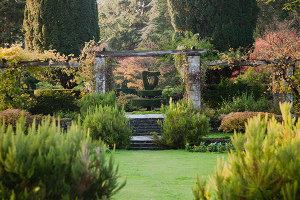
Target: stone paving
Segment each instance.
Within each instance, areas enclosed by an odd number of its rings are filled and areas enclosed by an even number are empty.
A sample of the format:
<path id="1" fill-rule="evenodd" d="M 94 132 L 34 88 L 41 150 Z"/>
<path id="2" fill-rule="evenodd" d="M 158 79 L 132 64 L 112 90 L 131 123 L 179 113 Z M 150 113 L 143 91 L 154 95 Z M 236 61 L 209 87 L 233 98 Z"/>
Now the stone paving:
<path id="1" fill-rule="evenodd" d="M 126 114 L 125 116 L 128 118 L 132 119 L 145 118 L 165 118 L 166 115 L 164 114 Z"/>
<path id="2" fill-rule="evenodd" d="M 126 114 L 126 117 L 132 119 L 137 119 L 150 118 L 148 119 L 153 118 L 165 118 L 166 115 L 164 114 Z M 134 141 L 153 141 L 152 136 L 133 136 L 131 140 Z"/>

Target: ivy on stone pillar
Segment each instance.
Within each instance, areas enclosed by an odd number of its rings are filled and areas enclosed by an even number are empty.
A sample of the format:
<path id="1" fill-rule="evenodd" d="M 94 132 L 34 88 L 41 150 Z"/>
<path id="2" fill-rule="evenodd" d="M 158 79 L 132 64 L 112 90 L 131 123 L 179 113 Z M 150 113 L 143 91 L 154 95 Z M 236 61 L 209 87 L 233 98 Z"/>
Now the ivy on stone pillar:
<path id="1" fill-rule="evenodd" d="M 105 80 L 106 80 L 105 76 L 106 60 L 104 56 L 102 57 L 97 57 L 95 58 L 94 73 L 95 87 L 94 92 L 100 93 L 103 94 L 105 93 Z"/>
<path id="2" fill-rule="evenodd" d="M 200 79 L 196 78 L 198 76 L 196 75 L 200 73 L 200 56 L 188 56 L 189 70 L 189 87 L 188 96 L 189 100 L 192 100 L 194 105 L 197 109 L 200 109 L 201 107 L 201 90 Z"/>

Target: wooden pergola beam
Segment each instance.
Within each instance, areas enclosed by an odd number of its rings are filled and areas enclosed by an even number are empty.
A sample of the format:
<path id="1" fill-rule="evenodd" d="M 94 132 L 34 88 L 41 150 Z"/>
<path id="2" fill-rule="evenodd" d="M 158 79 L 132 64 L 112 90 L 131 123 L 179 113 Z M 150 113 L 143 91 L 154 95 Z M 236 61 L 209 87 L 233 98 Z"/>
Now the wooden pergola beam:
<path id="1" fill-rule="evenodd" d="M 99 51 L 95 53 L 96 57 L 103 57 L 107 56 L 118 57 L 146 57 L 159 56 L 173 54 L 184 54 L 188 56 L 199 56 L 203 53 L 208 51 L 210 49 L 196 49 L 192 50 L 152 50 L 128 51 Z"/>
<path id="2" fill-rule="evenodd" d="M 48 67 L 46 66 L 55 67 L 79 67 L 80 65 L 80 63 L 76 62 L 50 62 L 34 61 L 21 61 L 17 63 L 19 64 L 18 65 L 26 67 L 31 66 L 35 66 Z M 7 63 L 3 62 L 0 62 L 0 68 L 6 68 L 8 67 Z"/>

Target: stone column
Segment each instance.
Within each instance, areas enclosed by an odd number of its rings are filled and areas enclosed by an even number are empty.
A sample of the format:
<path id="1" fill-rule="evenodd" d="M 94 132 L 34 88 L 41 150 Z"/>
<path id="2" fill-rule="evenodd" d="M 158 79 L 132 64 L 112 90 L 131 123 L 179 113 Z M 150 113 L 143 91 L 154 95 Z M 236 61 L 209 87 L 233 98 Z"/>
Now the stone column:
<path id="1" fill-rule="evenodd" d="M 196 79 L 193 79 L 189 78 L 189 89 L 188 94 L 189 100 L 192 100 L 194 105 L 197 109 L 200 109 L 201 107 L 201 97 L 200 84 L 200 80 Z M 189 75 L 195 74 L 200 72 L 200 56 L 188 56 L 189 68 Z"/>
<path id="2" fill-rule="evenodd" d="M 285 101 L 290 102 L 288 103 L 293 103 L 293 94 L 290 92 L 286 93 L 285 94 Z M 289 66 L 286 70 L 287 70 L 287 78 L 291 77 L 292 75 L 293 77 L 293 66 Z M 284 82 L 286 88 L 287 87 L 288 87 L 286 82 Z M 294 64 L 297 65 L 297 63 Z"/>
<path id="3" fill-rule="evenodd" d="M 97 92 L 103 94 L 105 93 L 105 71 L 106 65 L 105 58 L 104 56 L 102 57 L 96 57 L 95 61 L 94 70 L 95 74 L 94 75 L 95 83 L 95 87 L 94 91 L 95 93 Z"/>

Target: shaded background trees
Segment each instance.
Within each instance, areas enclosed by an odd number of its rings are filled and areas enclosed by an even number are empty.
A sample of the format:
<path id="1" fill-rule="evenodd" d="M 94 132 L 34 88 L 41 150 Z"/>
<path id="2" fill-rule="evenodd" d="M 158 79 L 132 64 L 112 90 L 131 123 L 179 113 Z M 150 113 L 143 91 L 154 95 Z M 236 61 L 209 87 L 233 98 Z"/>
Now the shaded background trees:
<path id="1" fill-rule="evenodd" d="M 25 0 L 1 0 L 0 3 L 0 31 L 1 29 L 0 36 L 0 46 L 4 47 L 5 44 L 11 44 L 17 41 L 21 41 L 22 33 L 22 25 L 24 13 L 24 9 L 26 2 Z"/>
<path id="2" fill-rule="evenodd" d="M 80 53 L 80 49 L 83 48 L 85 42 L 87 42 L 93 39 L 98 42 L 99 38 L 99 31 L 97 5 L 95 0 L 90 0 L 86 1 L 82 0 L 73 0 L 69 1 L 65 0 L 47 0 L 43 1 L 29 0 L 26 3 L 23 27 L 25 34 L 25 47 L 28 49 L 42 51 L 44 50 L 55 49 L 59 52 L 66 55 L 73 54 L 77 57 Z"/>
<path id="3" fill-rule="evenodd" d="M 229 0 L 225 1 L 213 0 L 190 0 L 186 1 L 170 0 L 170 6 L 172 10 L 172 16 L 175 25 L 174 29 L 178 32 L 182 32 L 186 30 L 192 31 L 194 33 L 199 33 L 202 38 L 212 38 L 212 42 L 217 50 L 224 51 L 230 48 L 248 47 L 252 45 L 254 41 L 253 36 L 253 32 L 256 26 L 257 17 L 259 10 L 256 0 L 244 0 L 234 1 Z"/>

